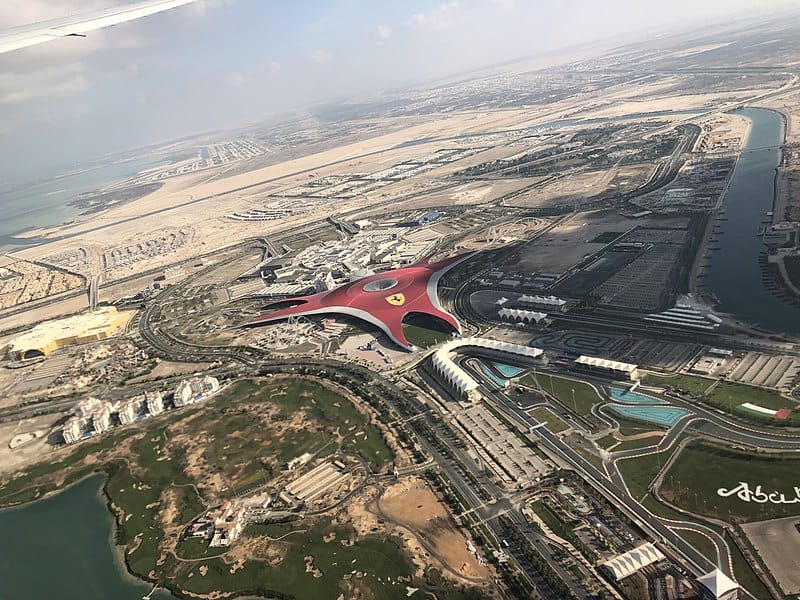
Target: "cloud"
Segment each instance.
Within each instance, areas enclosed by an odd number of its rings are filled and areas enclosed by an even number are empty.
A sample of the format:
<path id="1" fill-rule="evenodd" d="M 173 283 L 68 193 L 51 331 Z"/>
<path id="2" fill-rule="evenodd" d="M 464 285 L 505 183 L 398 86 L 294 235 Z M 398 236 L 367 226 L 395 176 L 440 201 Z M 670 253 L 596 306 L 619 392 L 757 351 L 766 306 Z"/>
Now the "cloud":
<path id="1" fill-rule="evenodd" d="M 328 63 L 333 59 L 333 55 L 329 51 L 321 49 L 317 49 L 308 56 L 312 61 L 318 64 L 324 64 Z"/>
<path id="2" fill-rule="evenodd" d="M 247 78 L 239 71 L 235 71 L 228 75 L 228 81 L 229 85 L 236 87 L 242 86 L 247 82 Z"/>
<path id="3" fill-rule="evenodd" d="M 410 19 L 409 23 L 414 27 L 421 29 L 445 29 L 451 27 L 455 24 L 456 17 L 460 10 L 460 6 L 457 0 L 440 4 L 435 10 L 425 13 L 415 13 Z"/>
<path id="4" fill-rule="evenodd" d="M 227 6 L 235 4 L 238 0 L 202 0 L 199 2 L 194 2 L 186 6 L 187 13 L 195 17 L 205 17 L 209 12 L 219 8 L 223 8 Z"/>
<path id="5" fill-rule="evenodd" d="M 83 64 L 73 64 L 66 68 L 62 65 L 52 67 L 28 73 L 16 73 L 12 72 L 0 73 L 0 105 L 7 105 L 27 103 L 40 99 L 51 99 L 56 97 L 73 95 L 84 91 L 88 86 L 88 81 Z"/>
<path id="6" fill-rule="evenodd" d="M 387 40 L 391 37 L 393 32 L 391 26 L 386 24 L 382 24 L 377 27 L 377 35 L 380 40 Z"/>
<path id="7" fill-rule="evenodd" d="M 501 9 L 505 10 L 509 10 L 513 8 L 515 4 L 515 0 L 489 0 L 491 4 Z"/>
<path id="8" fill-rule="evenodd" d="M 25 25 L 103 9 L 110 8 L 118 4 L 113 0 L 4 0 L 0 5 L 0 26 L 5 28 Z"/>
<path id="9" fill-rule="evenodd" d="M 268 65 L 269 72 L 273 74 L 277 74 L 278 73 L 282 70 L 282 66 L 280 62 L 275 61 L 271 61 Z"/>
<path id="10" fill-rule="evenodd" d="M 48 103 L 54 98 L 79 94 L 90 86 L 121 73 L 134 78 L 140 70 L 138 64 L 123 66 L 115 70 L 108 68 L 108 63 L 122 56 L 128 50 L 154 44 L 164 39 L 164 30 L 177 21 L 185 25 L 187 16 L 192 20 L 202 17 L 211 9 L 231 3 L 236 0 L 203 0 L 179 9 L 110 28 L 91 32 L 85 37 L 70 37 L 4 54 L 0 63 L 0 104 L 8 105 L 33 101 Z M 13 28 L 121 6 L 123 0 L 0 0 L 0 29 Z"/>

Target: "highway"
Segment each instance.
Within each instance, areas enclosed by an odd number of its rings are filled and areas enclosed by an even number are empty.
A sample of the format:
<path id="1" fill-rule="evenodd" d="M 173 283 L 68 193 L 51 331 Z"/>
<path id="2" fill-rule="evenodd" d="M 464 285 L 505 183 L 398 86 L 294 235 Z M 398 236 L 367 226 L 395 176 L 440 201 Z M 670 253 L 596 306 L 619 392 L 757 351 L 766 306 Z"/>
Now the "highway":
<path id="1" fill-rule="evenodd" d="M 432 411 L 424 410 L 416 394 L 357 364 L 305 357 L 276 358 L 259 349 L 242 346 L 225 347 L 200 345 L 188 342 L 163 329 L 157 321 L 159 306 L 188 287 L 188 280 L 164 291 L 145 308 L 139 321 L 139 331 L 142 337 L 157 353 L 169 359 L 196 362 L 230 361 L 240 364 L 243 372 L 285 372 L 300 368 L 332 371 L 346 377 L 382 385 L 406 401 L 399 403 L 388 395 L 381 400 L 391 410 L 397 413 L 414 432 L 422 449 L 434 462 L 463 501 L 465 512 L 472 512 L 497 540 L 503 539 L 505 529 L 497 518 L 505 514 L 533 548 L 542 548 L 543 535 L 530 526 L 507 492 L 494 484 L 464 450 L 452 442 Z M 725 540 L 714 531 L 697 523 L 664 519 L 654 515 L 631 495 L 617 467 L 617 461 L 668 449 L 689 429 L 739 445 L 792 451 L 800 446 L 800 437 L 756 429 L 736 422 L 716 411 L 679 397 L 659 395 L 664 400 L 690 411 L 690 416 L 685 418 L 662 439 L 657 449 L 652 447 L 620 453 L 600 470 L 546 427 L 537 429 L 527 436 L 560 462 L 576 471 L 599 492 L 638 524 L 654 539 L 673 549 L 674 554 L 697 575 L 710 571 L 718 562 L 723 570 L 732 576 L 731 553 Z M 540 424 L 501 392 L 492 392 L 488 397 L 497 410 L 509 420 L 527 429 Z M 528 581 L 546 598 L 553 595 L 546 581 L 535 573 L 525 573 L 527 559 L 520 548 L 505 548 Z M 546 560 L 576 598 L 589 598 L 587 587 L 559 562 L 546 556 Z M 718 561 L 711 561 L 677 534 L 681 530 L 690 530 L 709 538 L 718 550 Z M 468 280 L 458 288 L 455 299 L 464 298 L 460 292 L 469 284 Z M 440 444 L 449 449 L 445 454 L 439 448 Z M 606 421 L 614 419 L 604 414 Z"/>

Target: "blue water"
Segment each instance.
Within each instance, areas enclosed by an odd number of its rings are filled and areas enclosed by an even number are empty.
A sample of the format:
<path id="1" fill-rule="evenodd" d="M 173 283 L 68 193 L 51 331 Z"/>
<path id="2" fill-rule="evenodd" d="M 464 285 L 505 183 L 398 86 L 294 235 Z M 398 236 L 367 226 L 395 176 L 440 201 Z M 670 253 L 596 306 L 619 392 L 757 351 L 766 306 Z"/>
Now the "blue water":
<path id="1" fill-rule="evenodd" d="M 0 182 L 0 207 L 3 215 L 0 219 L 0 251 L 39 242 L 15 237 L 15 235 L 31 230 L 56 226 L 77 218 L 80 210 L 67 205 L 82 193 L 94 191 L 109 184 L 127 179 L 146 169 L 157 165 L 162 159 L 147 158 L 134 160 L 110 162 L 84 169 L 80 171 L 56 176 L 46 176 L 39 180 L 21 183 Z"/>
<path id="2" fill-rule="evenodd" d="M 768 330 L 800 335 L 800 308 L 784 302 L 762 285 L 762 269 L 758 261 L 763 247 L 757 235 L 759 226 L 766 212 L 771 211 L 773 206 L 775 171 L 781 160 L 781 153 L 775 146 L 782 142 L 784 126 L 782 118 L 777 112 L 761 109 L 743 109 L 740 113 L 752 121 L 752 127 L 749 139 L 735 169 L 724 203 L 726 220 L 717 222 L 721 233 L 716 235 L 717 250 L 713 250 L 703 284 L 705 290 L 716 295 L 720 302 L 718 309 L 750 324 L 756 324 Z"/>
<path id="3" fill-rule="evenodd" d="M 517 376 L 526 371 L 526 369 L 500 363 L 492 363 L 493 366 L 504 376 L 508 378 L 512 378 Z"/>
<path id="4" fill-rule="evenodd" d="M 499 377 L 486 365 L 480 361 L 476 361 L 478 365 L 480 370 L 488 379 L 496 384 L 499 388 L 504 388 L 508 386 L 508 381 Z"/>
<path id="5" fill-rule="evenodd" d="M 616 388 L 613 387 L 608 389 L 610 397 L 613 399 L 620 402 L 632 404 L 662 404 L 662 401 L 656 398 L 627 390 L 628 389 Z"/>
<path id="6" fill-rule="evenodd" d="M 633 406 L 627 405 L 609 404 L 608 407 L 613 411 L 621 416 L 633 419 L 667 427 L 672 427 L 683 417 L 691 413 L 687 410 L 675 407 L 653 406 Z"/>
<path id="7" fill-rule="evenodd" d="M 124 566 L 116 562 L 111 547 L 113 519 L 100 494 L 103 480 L 99 475 L 84 480 L 59 494 L 43 500 L 0 512 L 0 532 L 3 536 L 0 563 L 0 600 L 93 600 L 97 599 L 120 600 L 139 600 L 151 587 L 130 577 L 123 571 Z M 154 594 L 154 600 L 174 599 L 166 591 Z"/>

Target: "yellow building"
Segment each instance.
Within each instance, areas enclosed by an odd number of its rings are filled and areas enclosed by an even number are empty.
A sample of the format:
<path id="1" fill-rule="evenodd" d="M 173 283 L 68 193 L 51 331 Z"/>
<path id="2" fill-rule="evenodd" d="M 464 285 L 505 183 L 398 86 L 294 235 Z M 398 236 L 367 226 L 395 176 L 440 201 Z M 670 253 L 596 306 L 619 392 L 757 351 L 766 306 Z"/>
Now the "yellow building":
<path id="1" fill-rule="evenodd" d="M 46 355 L 57 349 L 71 345 L 82 344 L 101 340 L 111 337 L 125 328 L 133 313 L 119 313 L 115 307 L 104 307 L 93 312 L 57 320 L 49 321 L 37 325 L 29 331 L 12 340 L 8 349 L 8 353 L 13 360 L 24 360 Z"/>

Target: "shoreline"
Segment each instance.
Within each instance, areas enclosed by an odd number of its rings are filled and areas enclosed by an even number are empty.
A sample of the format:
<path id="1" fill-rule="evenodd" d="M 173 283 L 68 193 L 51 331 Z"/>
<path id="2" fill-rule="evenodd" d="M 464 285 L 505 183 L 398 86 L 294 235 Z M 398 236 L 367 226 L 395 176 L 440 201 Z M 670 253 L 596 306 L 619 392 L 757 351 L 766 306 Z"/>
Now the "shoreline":
<path id="1" fill-rule="evenodd" d="M 93 479 L 97 479 L 97 488 L 94 495 L 101 505 L 103 513 L 102 517 L 109 526 L 109 534 L 107 538 L 108 550 L 115 568 L 119 575 L 121 580 L 142 588 L 143 595 L 156 584 L 135 574 L 130 570 L 126 559 L 125 546 L 117 543 L 116 538 L 119 531 L 119 523 L 111 507 L 112 503 L 107 491 L 107 487 L 110 477 L 107 471 L 101 467 L 68 484 L 49 491 L 38 498 L 0 508 L 0 514 L 9 513 L 27 508 L 42 502 L 48 501 L 72 489 Z M 177 599 L 185 598 L 169 588 L 159 584 L 158 587 Z"/>

